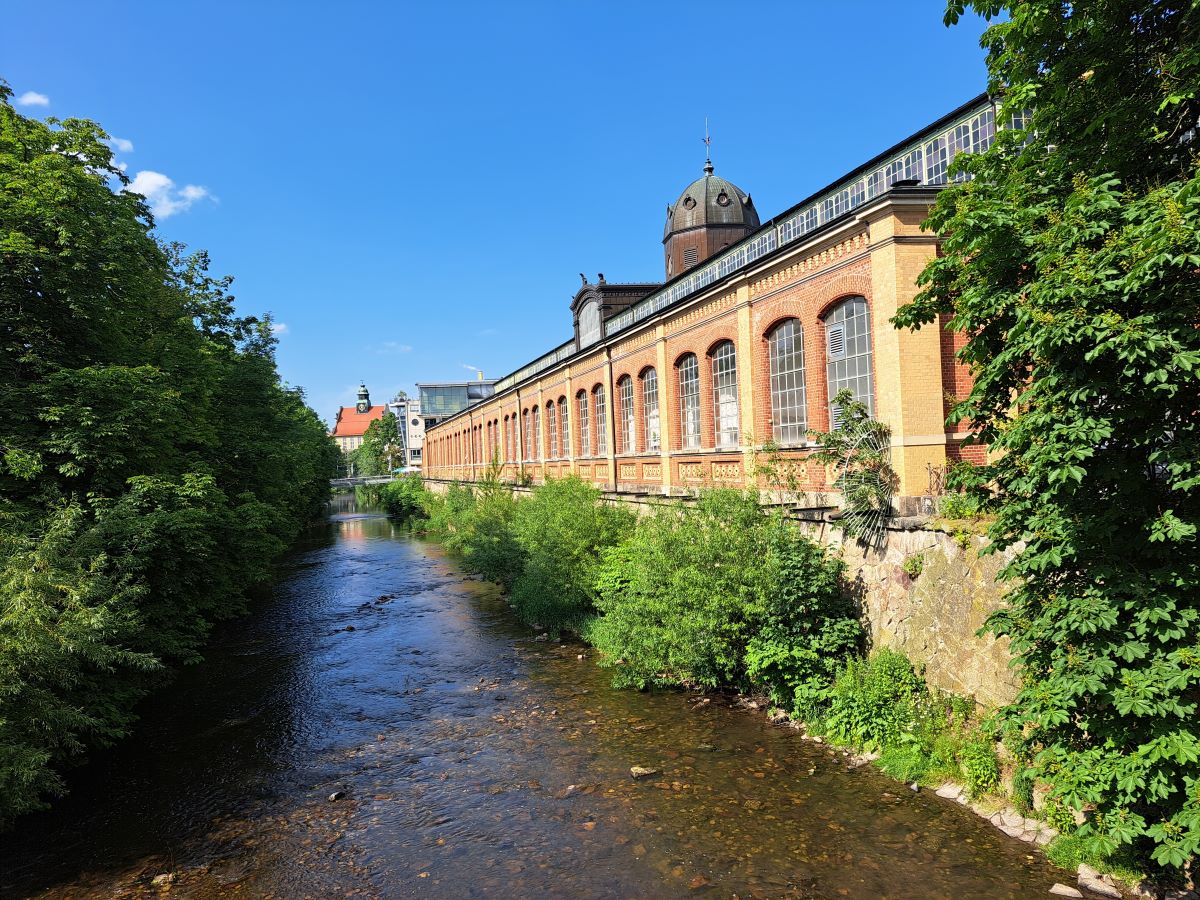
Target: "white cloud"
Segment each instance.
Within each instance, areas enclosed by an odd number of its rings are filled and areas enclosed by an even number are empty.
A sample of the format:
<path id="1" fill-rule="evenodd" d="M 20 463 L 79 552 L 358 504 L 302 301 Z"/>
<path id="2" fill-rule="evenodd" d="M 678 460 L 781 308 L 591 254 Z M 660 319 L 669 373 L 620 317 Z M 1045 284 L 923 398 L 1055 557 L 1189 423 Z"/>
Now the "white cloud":
<path id="1" fill-rule="evenodd" d="M 376 353 L 381 354 L 388 354 L 407 353 L 412 351 L 413 346 L 393 341 L 386 341 L 376 347 Z"/>
<path id="2" fill-rule="evenodd" d="M 133 142 L 127 139 L 116 137 L 110 137 L 108 142 L 112 148 L 120 152 L 125 153 L 133 152 L 134 148 Z"/>
<path id="3" fill-rule="evenodd" d="M 289 332 L 289 326 L 285 323 L 272 323 L 271 328 L 272 334 L 278 336 L 286 334 Z"/>
<path id="4" fill-rule="evenodd" d="M 189 184 L 178 190 L 173 180 L 164 174 L 148 170 L 142 170 L 137 173 L 125 190 L 129 192 L 141 194 L 145 197 L 155 218 L 164 219 L 179 212 L 188 211 L 199 199 L 215 199 L 205 187 Z"/>
<path id="5" fill-rule="evenodd" d="M 468 364 L 460 364 L 462 368 L 475 372 L 481 372 L 482 370 L 475 366 Z"/>
<path id="6" fill-rule="evenodd" d="M 27 91 L 16 98 L 16 104 L 23 106 L 38 106 L 45 107 L 50 105 L 50 100 L 48 96 L 34 91 Z"/>

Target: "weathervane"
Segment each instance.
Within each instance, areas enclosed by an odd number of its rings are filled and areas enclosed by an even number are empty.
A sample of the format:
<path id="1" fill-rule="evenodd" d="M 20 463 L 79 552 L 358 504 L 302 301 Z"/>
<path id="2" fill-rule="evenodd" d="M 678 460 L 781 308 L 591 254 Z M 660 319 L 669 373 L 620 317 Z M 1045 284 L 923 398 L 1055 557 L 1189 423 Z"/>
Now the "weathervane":
<path id="1" fill-rule="evenodd" d="M 706 115 L 705 120 L 705 134 L 703 141 L 706 147 L 706 157 L 705 172 L 711 174 L 713 169 L 711 161 L 711 138 L 709 134 L 709 129 L 708 118 Z"/>

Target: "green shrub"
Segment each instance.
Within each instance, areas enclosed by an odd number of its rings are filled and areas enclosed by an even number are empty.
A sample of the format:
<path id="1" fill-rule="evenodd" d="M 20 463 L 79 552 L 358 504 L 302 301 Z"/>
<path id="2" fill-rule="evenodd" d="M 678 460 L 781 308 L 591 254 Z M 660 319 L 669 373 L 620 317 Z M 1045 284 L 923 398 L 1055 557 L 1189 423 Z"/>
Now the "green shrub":
<path id="1" fill-rule="evenodd" d="M 515 514 L 511 520 L 511 535 L 523 559 L 523 567 L 512 583 L 512 601 L 520 617 L 526 622 L 552 628 L 580 629 L 592 613 L 602 552 L 615 545 L 633 530 L 636 516 L 630 508 L 604 503 L 598 489 L 573 476 L 559 480 L 549 480 L 534 488 L 529 499 L 516 503 Z"/>
<path id="2" fill-rule="evenodd" d="M 392 482 L 379 486 L 364 486 L 376 490 L 378 504 L 383 506 L 388 515 L 404 520 L 423 517 L 425 515 L 428 493 L 420 476 L 411 472 Z"/>
<path id="3" fill-rule="evenodd" d="M 694 507 L 668 503 L 640 521 L 628 540 L 606 553 L 599 575 L 596 607 L 601 614 L 588 628 L 587 638 L 602 651 L 607 666 L 622 660 L 613 682 L 619 686 L 671 685 L 688 684 L 713 687 L 742 681 L 744 652 L 779 577 L 770 522 L 753 495 L 733 490 L 717 490 L 701 494 Z"/>
<path id="4" fill-rule="evenodd" d="M 964 743 L 959 754 L 961 768 L 971 795 L 976 797 L 995 792 L 1000 786 L 1000 768 L 993 743 L 980 735 Z"/>
<path id="5" fill-rule="evenodd" d="M 491 477 L 473 485 L 453 484 L 442 497 L 423 490 L 419 495 L 413 487 L 409 498 L 420 502 L 422 516 L 426 517 L 426 531 L 438 536 L 446 548 L 461 558 L 465 567 L 509 588 L 523 569 L 524 555 L 517 542 L 513 526 L 518 504 L 509 487 Z"/>
<path id="6" fill-rule="evenodd" d="M 923 681 L 905 655 L 883 648 L 866 659 L 852 659 L 841 672 L 832 689 L 830 707 L 824 723 L 835 738 L 875 750 L 898 744 L 903 734 L 911 734 L 917 724 L 919 707 L 928 699 L 928 692 Z"/>
<path id="7" fill-rule="evenodd" d="M 923 571 L 924 558 L 923 554 L 916 554 L 906 557 L 900 568 L 911 578 L 915 580 Z"/>
<path id="8" fill-rule="evenodd" d="M 860 648 L 864 631 L 844 590 L 845 563 L 791 526 L 775 524 L 771 527 L 775 582 L 766 593 L 754 633 L 747 642 L 745 658 L 746 674 L 752 683 L 768 688 L 772 701 L 799 718 L 812 718 L 828 702 L 831 683 L 841 665 Z"/>

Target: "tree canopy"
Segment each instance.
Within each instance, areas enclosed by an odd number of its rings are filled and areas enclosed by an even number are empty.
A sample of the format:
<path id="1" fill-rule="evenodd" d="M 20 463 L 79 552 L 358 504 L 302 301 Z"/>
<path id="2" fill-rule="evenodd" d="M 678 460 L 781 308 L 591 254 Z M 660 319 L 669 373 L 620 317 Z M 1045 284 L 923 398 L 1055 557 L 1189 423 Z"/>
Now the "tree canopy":
<path id="1" fill-rule="evenodd" d="M 15 112 L 8 86 L 0 81 L 0 822 L 39 806 L 62 789 L 61 769 L 90 747 L 107 743 L 128 732 L 134 703 L 175 665 L 195 660 L 214 622 L 243 610 L 248 589 L 269 579 L 273 561 L 326 499 L 337 449 L 299 391 L 280 383 L 269 319 L 237 315 L 229 279 L 211 276 L 207 256 L 156 241 L 150 211 L 112 160 L 104 131 L 93 122 L 75 119 L 38 121 Z"/>
<path id="2" fill-rule="evenodd" d="M 943 236 L 942 253 L 922 274 L 923 293 L 895 317 L 899 326 L 919 327 L 948 312 L 950 326 L 969 336 L 960 356 L 974 374 L 974 388 L 954 411 L 992 451 L 978 478 L 996 493 L 995 546 L 1018 550 L 1004 575 L 1013 580 L 1010 607 L 993 618 L 989 627 L 1012 640 L 1025 688 L 1005 714 L 1032 774 L 1052 784 L 1052 801 L 1085 814 L 1080 832 L 1095 853 L 1131 852 L 1162 867 L 1182 866 L 1200 851 L 1200 471 L 1200 134 L 1200 5 L 1182 0 L 950 0 L 946 21 L 954 23 L 969 8 L 997 21 L 984 33 L 992 93 L 1002 99 L 1002 123 L 1018 112 L 1032 111 L 1027 128 L 1002 131 L 991 150 L 956 164 L 967 179 L 942 191 L 928 224 Z"/>

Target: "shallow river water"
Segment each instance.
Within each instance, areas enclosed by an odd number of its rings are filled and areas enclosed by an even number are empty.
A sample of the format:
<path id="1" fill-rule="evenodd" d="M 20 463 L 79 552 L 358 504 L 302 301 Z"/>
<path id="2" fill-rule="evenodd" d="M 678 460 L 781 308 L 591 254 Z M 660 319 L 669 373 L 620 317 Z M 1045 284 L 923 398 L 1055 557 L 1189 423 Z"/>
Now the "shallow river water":
<path id="1" fill-rule="evenodd" d="M 850 769 L 842 757 L 719 697 L 614 691 L 584 646 L 539 641 L 516 624 L 495 588 L 465 575 L 436 544 L 415 539 L 381 515 L 355 512 L 351 498 L 341 498 L 328 523 L 297 551 L 285 580 L 252 616 L 222 629 L 206 659 L 146 705 L 134 737 L 76 774 L 69 798 L 0 839 L 0 893 L 4 896 L 103 897 L 169 894 L 188 897 L 805 897 L 896 898 L 1041 897 L 1060 878 L 1037 850 L 1007 838 L 968 811 L 925 791 L 916 794 L 869 768 Z M 661 774 L 634 781 L 631 765 L 657 768 Z M 151 884 L 155 875 L 174 876 L 168 888 Z"/>

